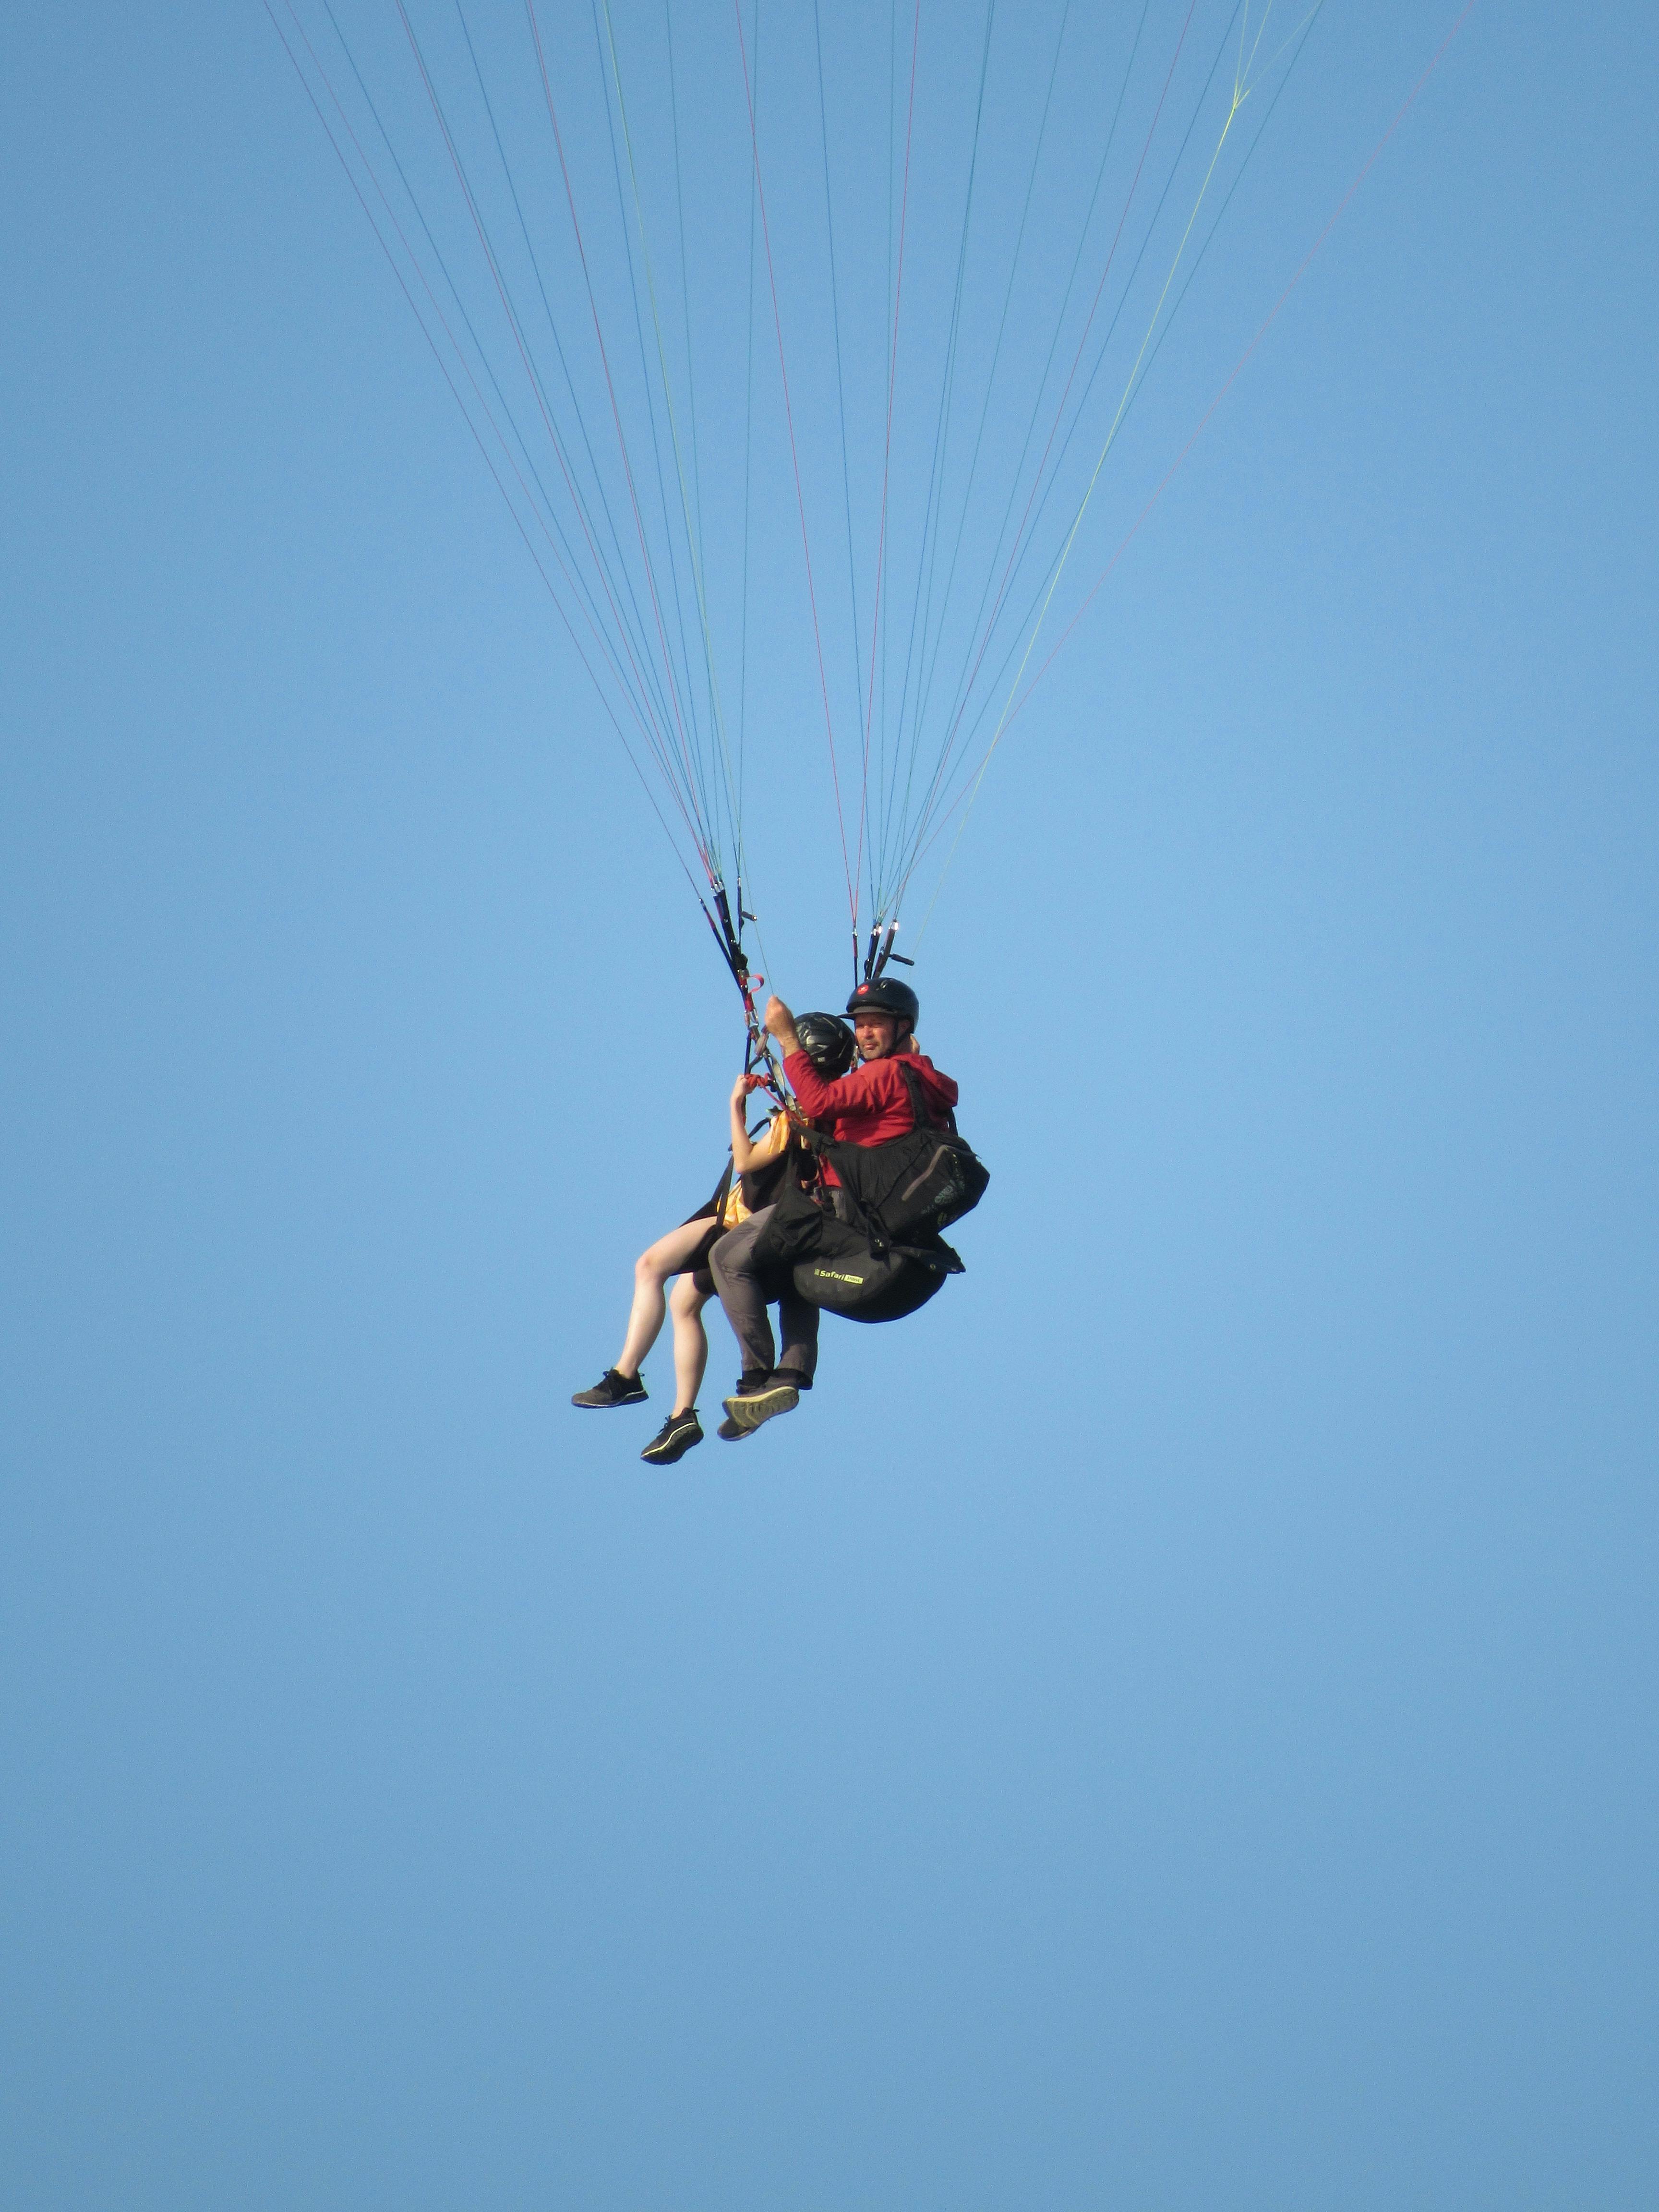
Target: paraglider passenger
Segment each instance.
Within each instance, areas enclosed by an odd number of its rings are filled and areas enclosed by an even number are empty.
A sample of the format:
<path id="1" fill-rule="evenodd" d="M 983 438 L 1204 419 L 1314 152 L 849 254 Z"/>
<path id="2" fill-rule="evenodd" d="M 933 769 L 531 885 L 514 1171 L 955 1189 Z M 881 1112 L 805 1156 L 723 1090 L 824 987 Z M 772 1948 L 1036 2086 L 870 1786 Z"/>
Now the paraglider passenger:
<path id="1" fill-rule="evenodd" d="M 623 1348 L 617 1361 L 592 1389 L 574 1395 L 572 1405 L 586 1409 L 606 1409 L 644 1402 L 648 1395 L 639 1370 L 662 1329 L 665 1316 L 672 1316 L 676 1390 L 674 1409 L 641 1456 L 653 1464 L 672 1464 L 704 1438 L 696 1405 L 709 1352 L 702 1314 L 716 1291 L 708 1262 L 716 1245 L 775 1200 L 792 1165 L 799 1173 L 807 1158 L 787 1113 L 780 1109 L 759 1139 L 751 1141 L 747 1127 L 747 1104 L 754 1078 L 739 1077 L 730 1100 L 732 1158 L 713 1195 L 689 1220 L 655 1242 L 635 1262 L 634 1297 Z M 840 1074 L 851 1064 L 854 1044 L 848 1027 L 834 1016 L 801 1017 L 805 1044 L 830 1075 Z"/>
<path id="2" fill-rule="evenodd" d="M 857 988 L 848 1004 L 861 1066 L 837 1077 L 826 1073 L 806 1031 L 820 1017 L 795 1018 L 780 998 L 769 1000 L 764 1024 L 783 1051 L 785 1072 L 803 1114 L 825 1127 L 835 1141 L 858 1146 L 874 1146 L 909 1132 L 915 1118 L 901 1063 L 908 1066 L 929 1105 L 939 1113 L 955 1109 L 959 1087 L 915 1048 L 919 1002 L 908 984 L 884 975 Z M 771 1214 L 757 1212 L 713 1253 L 710 1271 L 743 1352 L 744 1370 L 737 1394 L 725 1401 L 730 1430 L 741 1434 L 797 1406 L 800 1388 L 810 1387 L 816 1363 L 817 1311 L 796 1296 L 791 1285 L 780 1297 L 776 1279 L 755 1255 L 755 1244 Z M 767 1308 L 768 1294 L 778 1297 L 783 1348 L 775 1368 Z M 833 1167 L 826 1161 L 822 1171 L 832 1203 L 838 1185 Z"/>

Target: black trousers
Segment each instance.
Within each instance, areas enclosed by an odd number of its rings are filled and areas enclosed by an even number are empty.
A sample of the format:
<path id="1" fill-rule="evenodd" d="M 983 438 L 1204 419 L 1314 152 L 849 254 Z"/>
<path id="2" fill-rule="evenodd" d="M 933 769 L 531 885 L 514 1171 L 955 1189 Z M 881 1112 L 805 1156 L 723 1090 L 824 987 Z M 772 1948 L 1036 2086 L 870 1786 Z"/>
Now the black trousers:
<path id="1" fill-rule="evenodd" d="M 793 1373 L 810 1381 L 816 1370 L 819 1311 L 796 1294 L 789 1271 L 755 1263 L 754 1245 L 775 1210 L 768 1206 L 718 1239 L 708 1255 L 708 1266 L 726 1314 L 739 1344 L 744 1372 L 763 1370 Z M 773 1300 L 778 1304 L 781 1352 L 775 1356 L 775 1340 L 767 1307 Z"/>

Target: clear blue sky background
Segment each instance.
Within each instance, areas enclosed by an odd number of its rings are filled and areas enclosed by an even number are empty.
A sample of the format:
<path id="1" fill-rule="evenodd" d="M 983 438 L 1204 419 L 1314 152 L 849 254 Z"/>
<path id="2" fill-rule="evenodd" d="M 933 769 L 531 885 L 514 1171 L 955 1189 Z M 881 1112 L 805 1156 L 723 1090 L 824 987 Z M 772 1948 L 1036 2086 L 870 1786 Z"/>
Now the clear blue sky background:
<path id="1" fill-rule="evenodd" d="M 927 1040 L 995 1173 L 961 1240 L 969 1272 L 901 1329 L 829 1332 L 811 1403 L 738 1453 L 711 1440 L 671 1477 L 634 1456 L 668 1395 L 659 1352 L 651 1408 L 578 1418 L 565 1402 L 614 1354 L 632 1255 L 713 1182 L 737 1042 L 727 982 L 603 732 L 520 544 L 257 7 L 12 10 L 0 75 L 0 901 L 4 906 L 2 2136 L 6 2203 L 186 2209 L 1133 2207 L 1133 2212 L 1650 2206 L 1659 2165 L 1655 2075 L 1656 162 L 1654 21 L 1485 0 L 1012 739 L 973 819 L 921 970 Z M 1455 11 L 1332 3 L 1304 190 L 1270 172 L 1235 297 L 1223 283 L 1165 423 L 1183 436 Z M 817 753 L 767 828 L 777 980 L 802 1002 L 844 988 Z"/>

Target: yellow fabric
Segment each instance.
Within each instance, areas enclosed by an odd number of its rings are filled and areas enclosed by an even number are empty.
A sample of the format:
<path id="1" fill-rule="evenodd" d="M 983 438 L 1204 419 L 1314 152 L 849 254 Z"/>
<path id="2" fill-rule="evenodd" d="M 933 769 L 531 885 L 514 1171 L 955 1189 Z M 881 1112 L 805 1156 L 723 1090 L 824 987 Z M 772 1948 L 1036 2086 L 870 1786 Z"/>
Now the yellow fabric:
<path id="1" fill-rule="evenodd" d="M 787 1115 L 781 1110 L 775 1115 L 767 1131 L 752 1149 L 750 1165 L 757 1168 L 776 1159 L 789 1143 L 790 1127 Z M 750 1210 L 743 1200 L 740 1176 L 734 1171 L 722 1215 L 722 1226 L 730 1231 L 749 1218 Z"/>

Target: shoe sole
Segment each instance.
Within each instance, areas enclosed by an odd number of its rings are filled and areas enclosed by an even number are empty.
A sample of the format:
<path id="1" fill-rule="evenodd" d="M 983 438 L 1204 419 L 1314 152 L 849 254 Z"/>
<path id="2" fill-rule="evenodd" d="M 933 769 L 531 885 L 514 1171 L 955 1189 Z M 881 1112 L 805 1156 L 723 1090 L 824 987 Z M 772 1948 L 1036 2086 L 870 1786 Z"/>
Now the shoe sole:
<path id="1" fill-rule="evenodd" d="M 703 1432 L 700 1429 L 671 1438 L 665 1446 L 658 1449 L 647 1448 L 641 1453 L 641 1460 L 653 1465 L 675 1464 L 687 1451 L 705 1440 Z"/>
<path id="2" fill-rule="evenodd" d="M 765 1422 L 797 1407 L 799 1392 L 795 1385 L 774 1385 L 750 1397 L 732 1397 L 723 1401 L 729 1418 L 744 1433 L 751 1432 Z"/>
<path id="3" fill-rule="evenodd" d="M 583 1410 L 611 1410 L 647 1401 L 648 1394 L 642 1391 L 623 1398 L 596 1400 L 582 1395 L 573 1396 L 571 1402 L 574 1407 Z"/>

